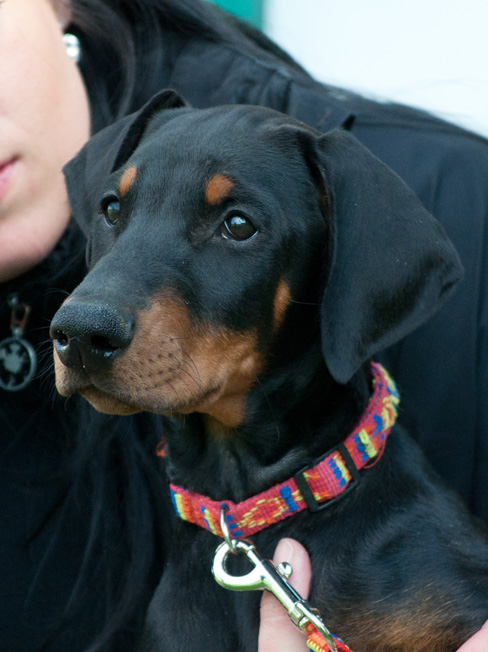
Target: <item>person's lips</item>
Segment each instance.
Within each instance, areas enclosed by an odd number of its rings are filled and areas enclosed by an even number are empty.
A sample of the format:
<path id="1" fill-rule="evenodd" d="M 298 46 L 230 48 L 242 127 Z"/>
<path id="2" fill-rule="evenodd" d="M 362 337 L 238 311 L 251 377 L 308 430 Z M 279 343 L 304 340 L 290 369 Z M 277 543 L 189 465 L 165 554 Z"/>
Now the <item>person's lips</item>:
<path id="1" fill-rule="evenodd" d="M 0 162 L 0 201 L 8 190 L 10 180 L 12 176 L 17 160 L 14 156 L 11 158 Z"/>

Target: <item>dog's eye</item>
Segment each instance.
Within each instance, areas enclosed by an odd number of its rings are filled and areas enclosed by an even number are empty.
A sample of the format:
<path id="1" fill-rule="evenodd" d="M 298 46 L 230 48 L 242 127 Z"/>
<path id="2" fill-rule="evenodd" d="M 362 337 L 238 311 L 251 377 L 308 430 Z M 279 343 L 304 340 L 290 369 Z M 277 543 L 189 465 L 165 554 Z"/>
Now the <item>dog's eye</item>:
<path id="1" fill-rule="evenodd" d="M 110 226 L 114 226 L 117 222 L 120 216 L 120 203 L 117 197 L 113 196 L 106 198 L 102 201 L 101 208 L 106 221 Z"/>
<path id="2" fill-rule="evenodd" d="M 221 233 L 224 238 L 240 241 L 248 240 L 257 234 L 257 230 L 253 223 L 247 218 L 240 214 L 234 214 L 226 219 L 221 225 Z"/>

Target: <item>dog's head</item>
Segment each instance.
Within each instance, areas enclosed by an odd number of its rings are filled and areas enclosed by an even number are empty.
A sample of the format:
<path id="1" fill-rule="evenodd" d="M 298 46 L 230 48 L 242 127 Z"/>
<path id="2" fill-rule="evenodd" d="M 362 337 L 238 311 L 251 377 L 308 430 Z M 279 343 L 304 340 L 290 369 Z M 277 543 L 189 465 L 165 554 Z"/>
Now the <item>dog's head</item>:
<path id="1" fill-rule="evenodd" d="M 63 396 L 79 391 L 100 411 L 126 413 L 147 410 L 159 413 L 206 412 L 231 427 L 243 419 L 248 391 L 276 363 L 276 341 L 286 342 L 285 356 L 292 357 L 293 342 L 304 341 L 320 332 L 323 360 L 336 382 L 346 384 L 367 359 L 406 334 L 430 316 L 461 275 L 460 261 L 443 231 L 403 182 L 349 134 L 340 130 L 323 135 L 282 114 L 261 107 L 229 106 L 203 110 L 189 108 L 171 91 L 163 91 L 140 111 L 96 135 L 65 169 L 72 212 L 89 238 L 89 274 L 57 312 L 50 329 L 54 344 L 57 388 Z M 316 311 L 302 312 L 306 304 L 320 305 Z"/>

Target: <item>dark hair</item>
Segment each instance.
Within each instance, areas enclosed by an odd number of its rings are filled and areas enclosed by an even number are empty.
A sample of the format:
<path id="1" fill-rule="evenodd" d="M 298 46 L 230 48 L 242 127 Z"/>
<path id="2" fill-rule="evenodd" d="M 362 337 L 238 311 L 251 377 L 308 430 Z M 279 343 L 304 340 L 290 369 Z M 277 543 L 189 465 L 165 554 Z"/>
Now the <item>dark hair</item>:
<path id="1" fill-rule="evenodd" d="M 294 69 L 295 73 L 308 77 L 303 69 L 285 52 L 258 30 L 227 14 L 213 4 L 198 0 L 94 0 L 72 0 L 73 8 L 69 30 L 78 35 L 82 43 L 82 58 L 80 66 L 89 95 L 92 112 L 92 123 L 94 132 L 137 109 L 164 86 L 165 73 L 177 52 L 178 41 L 196 36 L 200 39 L 229 43 L 264 60 L 274 60 L 279 59 L 281 63 Z M 166 37 L 171 34 L 170 43 Z"/>
<path id="2" fill-rule="evenodd" d="M 72 551 L 69 546 L 70 536 L 81 538 L 82 544 L 75 540 L 74 545 L 80 557 L 73 560 L 72 586 L 67 603 L 58 611 L 58 621 L 46 643 L 46 649 L 66 650 L 73 646 L 75 650 L 124 652 L 135 649 L 137 639 L 142 630 L 146 609 L 162 573 L 167 547 L 167 535 L 174 517 L 169 500 L 169 490 L 161 460 L 155 454 L 157 444 L 161 442 L 162 430 L 160 421 L 151 415 L 121 418 L 98 414 L 86 404 L 80 404 L 76 415 L 83 426 L 82 435 L 78 437 L 68 470 L 72 485 L 63 506 L 58 537 L 54 538 L 45 555 L 48 569 L 53 566 L 53 560 L 60 554 L 69 555 Z M 43 579 L 41 568 L 31 590 L 35 594 L 35 584 Z M 74 534 L 65 534 L 72 527 Z M 67 550 L 62 544 L 67 541 Z"/>
<path id="3" fill-rule="evenodd" d="M 161 434 L 161 422 L 148 416 L 127 419 L 109 418 L 95 414 L 88 407 L 79 422 L 83 424 L 83 433 L 78 442 L 74 457 L 76 465 L 71 474 L 75 479 L 65 507 L 65 517 L 69 518 L 74 506 L 82 504 L 90 516 L 84 556 L 79 565 L 79 573 L 63 616 L 50 641 L 53 649 L 67 649 L 66 641 L 73 635 L 73 623 L 88 609 L 86 587 L 97 577 L 101 577 L 98 621 L 103 623 L 86 646 L 86 650 L 129 650 L 135 647 L 130 632 L 140 631 L 148 603 L 162 572 L 168 525 L 173 516 L 169 503 L 164 473 L 154 451 Z M 138 108 L 165 85 L 165 74 L 177 53 L 179 43 L 192 37 L 230 44 L 262 59 L 276 60 L 306 75 L 294 61 L 261 33 L 226 14 L 212 3 L 193 0 L 72 0 L 72 14 L 68 30 L 78 36 L 82 45 L 81 71 L 88 91 L 92 116 L 92 132 L 97 131 Z"/>

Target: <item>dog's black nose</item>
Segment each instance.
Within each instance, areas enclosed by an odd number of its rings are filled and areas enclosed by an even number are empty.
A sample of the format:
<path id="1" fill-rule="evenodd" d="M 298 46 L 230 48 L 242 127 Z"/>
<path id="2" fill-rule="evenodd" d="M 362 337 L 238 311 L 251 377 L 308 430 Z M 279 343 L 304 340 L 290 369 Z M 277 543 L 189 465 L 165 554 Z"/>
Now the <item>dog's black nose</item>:
<path id="1" fill-rule="evenodd" d="M 135 325 L 134 320 L 125 316 L 111 306 L 98 303 L 89 303 L 73 300 L 61 307 L 53 318 L 50 329 L 50 335 L 54 342 L 57 353 L 61 361 L 65 366 L 76 369 L 85 369 L 89 371 L 102 371 L 108 367 L 117 354 L 126 349 L 130 344 L 134 335 Z"/>

